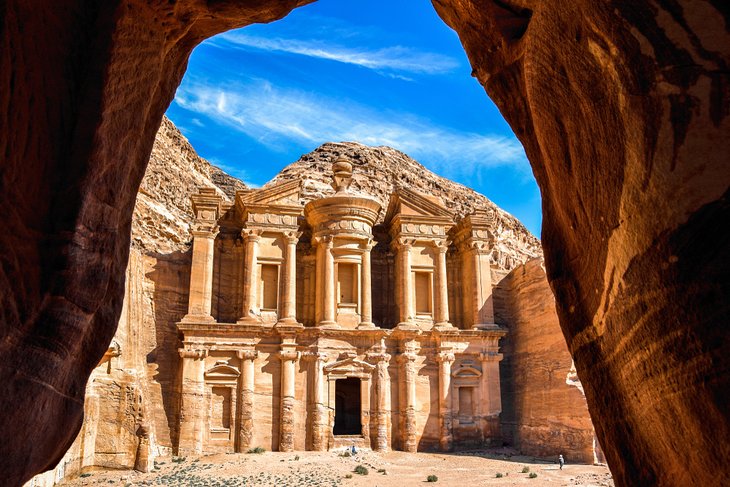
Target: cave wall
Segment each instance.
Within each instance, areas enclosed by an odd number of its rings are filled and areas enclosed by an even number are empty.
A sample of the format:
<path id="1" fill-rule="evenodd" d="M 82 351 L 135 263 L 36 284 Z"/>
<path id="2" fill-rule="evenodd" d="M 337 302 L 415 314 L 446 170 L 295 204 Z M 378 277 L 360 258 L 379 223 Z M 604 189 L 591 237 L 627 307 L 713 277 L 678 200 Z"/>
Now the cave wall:
<path id="1" fill-rule="evenodd" d="M 542 239 L 548 278 L 556 297 L 558 315 L 586 395 L 598 436 L 617 485 L 711 485 L 728 472 L 730 421 L 730 347 L 726 325 L 730 320 L 730 238 L 728 192 L 730 185 L 730 82 L 727 75 L 730 58 L 730 6 L 720 1 L 577 1 L 563 4 L 533 0 L 433 0 L 438 14 L 459 34 L 476 76 L 523 144 L 542 193 L 543 211 Z"/>
<path id="2" fill-rule="evenodd" d="M 710 484 L 728 475 L 730 421 L 728 408 L 730 348 L 725 327 L 730 318 L 730 238 L 728 202 L 729 103 L 730 8 L 722 1 L 579 1 L 561 4 L 535 0 L 432 0 L 439 14 L 459 34 L 477 77 L 525 147 L 543 196 L 543 242 L 548 278 L 556 296 L 557 311 L 611 469 L 618 484 Z M 0 150 L 3 158 L 0 199 L 5 224 L 0 235 L 0 402 L 3 437 L 14 439 L 0 446 L 0 468 L 10 486 L 58 463 L 81 426 L 85 383 L 112 337 L 121 310 L 132 207 L 156 131 L 180 81 L 191 49 L 205 38 L 234 27 L 275 20 L 307 0 L 119 1 L 60 0 L 51 6 L 39 1 L 10 0 L 0 3 Z"/>
<path id="3" fill-rule="evenodd" d="M 572 360 L 562 333 L 555 308 L 554 298 L 546 277 L 542 259 L 534 259 L 516 268 L 497 284 L 494 289 L 495 321 L 509 330 L 501 341 L 500 349 L 504 357 L 500 365 L 500 377 L 502 401 L 501 425 L 503 438 L 506 444 L 515 448 L 522 454 L 556 460 L 561 453 L 568 463 L 594 463 L 594 430 L 581 384 L 573 379 Z"/>

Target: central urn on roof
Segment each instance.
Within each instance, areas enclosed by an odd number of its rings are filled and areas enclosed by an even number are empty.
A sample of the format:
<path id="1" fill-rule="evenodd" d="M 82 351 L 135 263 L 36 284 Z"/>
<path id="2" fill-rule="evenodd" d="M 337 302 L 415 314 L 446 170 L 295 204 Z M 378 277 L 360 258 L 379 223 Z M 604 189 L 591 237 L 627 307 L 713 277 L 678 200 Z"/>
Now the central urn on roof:
<path id="1" fill-rule="evenodd" d="M 316 255 L 318 296 L 315 308 L 317 326 L 331 328 L 373 328 L 371 296 L 370 253 L 373 245 L 372 229 L 378 217 L 381 207 L 378 201 L 368 196 L 355 194 L 348 191 L 352 181 L 353 164 L 341 155 L 332 165 L 332 186 L 335 191 L 334 195 L 309 202 L 304 208 L 305 216 L 313 231 L 312 244 L 317 246 Z"/>

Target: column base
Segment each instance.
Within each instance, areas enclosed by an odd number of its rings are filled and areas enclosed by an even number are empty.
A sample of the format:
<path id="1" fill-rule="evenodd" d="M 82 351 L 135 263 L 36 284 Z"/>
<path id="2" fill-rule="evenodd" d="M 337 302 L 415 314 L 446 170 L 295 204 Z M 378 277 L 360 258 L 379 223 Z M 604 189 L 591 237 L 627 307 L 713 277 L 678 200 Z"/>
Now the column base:
<path id="1" fill-rule="evenodd" d="M 304 326 L 303 324 L 298 322 L 293 318 L 286 318 L 277 322 L 273 327 L 279 329 L 284 328 L 303 328 Z"/>
<path id="2" fill-rule="evenodd" d="M 397 324 L 395 328 L 399 330 L 410 331 L 419 331 L 420 327 L 414 322 L 410 321 L 404 321 L 406 322 L 401 322 Z"/>
<path id="3" fill-rule="evenodd" d="M 217 320 L 210 315 L 201 315 L 187 314 L 179 321 L 182 323 L 215 323 Z"/>
<path id="4" fill-rule="evenodd" d="M 250 316 L 244 316 L 239 318 L 237 321 L 238 324 L 257 325 L 263 324 L 262 323 L 262 321 L 260 317 L 256 316 L 252 316 L 248 315 Z"/>
<path id="5" fill-rule="evenodd" d="M 478 330 L 497 330 L 501 329 L 500 325 L 499 325 L 495 323 L 481 323 L 473 325 L 471 329 Z"/>
<path id="6" fill-rule="evenodd" d="M 317 328 L 326 329 L 339 329 L 341 328 L 339 324 L 335 321 L 322 321 L 317 324 Z"/>
<path id="7" fill-rule="evenodd" d="M 379 328 L 372 322 L 362 322 L 358 324 L 357 329 L 364 329 L 371 330 Z"/>
<path id="8" fill-rule="evenodd" d="M 442 323 L 438 323 L 434 324 L 433 329 L 439 331 L 447 331 L 456 330 L 456 329 L 452 323 L 448 322 L 440 322 Z"/>

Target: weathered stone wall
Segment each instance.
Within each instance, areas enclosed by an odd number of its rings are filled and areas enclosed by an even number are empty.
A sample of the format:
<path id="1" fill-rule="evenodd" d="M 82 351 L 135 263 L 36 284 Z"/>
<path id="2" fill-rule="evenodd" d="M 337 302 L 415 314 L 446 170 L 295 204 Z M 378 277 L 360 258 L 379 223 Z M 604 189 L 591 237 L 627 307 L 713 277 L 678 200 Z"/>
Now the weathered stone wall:
<path id="1" fill-rule="evenodd" d="M 524 454 L 557 459 L 557 454 L 563 454 L 567 462 L 594 463 L 593 444 L 594 432 L 586 401 L 579 384 L 570 384 L 572 360 L 560 328 L 553 296 L 540 259 L 535 259 L 513 270 L 495 287 L 495 320 L 509 331 L 501 343 L 501 350 L 504 356 L 500 369 L 503 407 L 501 418 L 504 441 Z"/>

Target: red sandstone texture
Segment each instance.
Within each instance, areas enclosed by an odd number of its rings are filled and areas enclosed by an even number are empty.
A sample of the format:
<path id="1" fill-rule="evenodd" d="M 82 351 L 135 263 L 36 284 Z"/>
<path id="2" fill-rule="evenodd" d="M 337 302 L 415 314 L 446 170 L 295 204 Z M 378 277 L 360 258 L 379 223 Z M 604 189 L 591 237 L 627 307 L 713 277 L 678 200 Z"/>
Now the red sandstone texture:
<path id="1" fill-rule="evenodd" d="M 524 145 L 542 193 L 544 214 L 542 238 L 548 278 L 556 297 L 558 315 L 586 395 L 600 441 L 617 485 L 716 485 L 728 476 L 730 452 L 730 344 L 726 327 L 730 319 L 730 242 L 728 190 L 730 183 L 730 79 L 730 8 L 726 2 L 579 1 L 564 3 L 539 1 L 433 0 L 439 15 L 458 32 L 478 78 Z"/>
<path id="2" fill-rule="evenodd" d="M 561 453 L 568 463 L 594 463 L 594 431 L 580 382 L 575 380 L 571 357 L 559 324 L 552 292 L 548 284 L 541 259 L 534 259 L 517 267 L 498 283 L 494 290 L 495 321 L 508 329 L 508 333 L 502 340 L 500 349 L 504 357 L 500 365 L 500 379 L 502 394 L 502 436 L 505 442 L 524 454 L 556 460 Z"/>
<path id="3" fill-rule="evenodd" d="M 721 0 L 668 2 L 579 0 L 568 3 L 522 0 L 433 0 L 438 12 L 459 34 L 478 78 L 522 141 L 542 191 L 544 215 L 543 243 L 549 280 L 556 295 L 558 313 L 616 484 L 713 485 L 730 474 L 729 344 L 725 327 L 730 320 L 729 137 L 730 8 Z M 190 50 L 204 38 L 234 27 L 275 20 L 307 0 L 107 1 L 60 0 L 54 3 L 10 0 L 0 3 L 0 152 L 2 159 L 0 202 L 5 222 L 0 237 L 0 337 L 0 426 L 6 440 L 0 452 L 0 466 L 6 485 L 15 485 L 57 462 L 81 425 L 84 383 L 112 337 L 121 307 L 133 204 L 156 131 L 184 71 Z"/>

